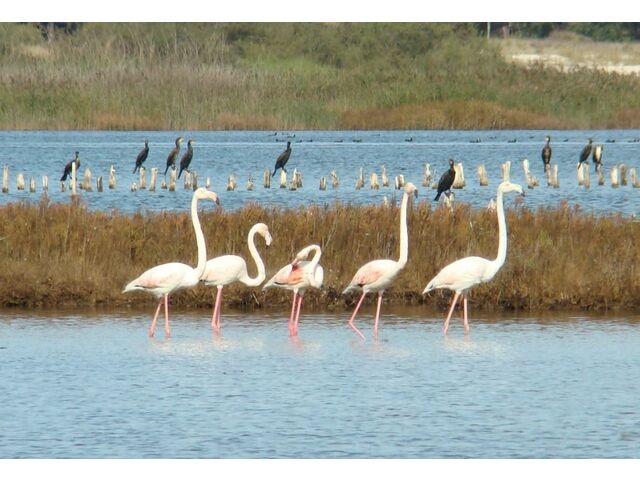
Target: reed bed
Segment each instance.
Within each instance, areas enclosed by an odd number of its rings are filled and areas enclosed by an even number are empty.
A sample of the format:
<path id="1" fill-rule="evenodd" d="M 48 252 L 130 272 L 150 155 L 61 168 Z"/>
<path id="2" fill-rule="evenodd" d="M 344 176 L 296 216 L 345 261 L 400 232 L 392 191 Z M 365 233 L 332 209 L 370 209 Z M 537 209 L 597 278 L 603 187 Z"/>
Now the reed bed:
<path id="1" fill-rule="evenodd" d="M 121 294 L 124 285 L 150 267 L 175 260 L 196 265 L 195 237 L 188 212 L 152 213 L 129 215 L 91 211 L 80 203 L 51 204 L 44 196 L 39 203 L 15 203 L 0 207 L 0 306 L 117 306 L 152 305 L 156 301 L 145 293 Z M 529 310 L 550 309 L 624 310 L 640 308 L 640 222 L 619 215 L 595 216 L 564 205 L 532 211 L 517 199 L 507 211 L 509 246 L 506 263 L 491 283 L 473 289 L 470 298 L 472 308 L 487 310 Z M 325 270 L 325 286 L 321 291 L 309 290 L 306 305 L 321 309 L 350 309 L 356 297 L 340 295 L 359 266 L 372 259 L 399 257 L 399 206 L 360 206 L 338 204 L 286 210 L 250 205 L 232 213 L 205 203 L 200 212 L 209 258 L 230 252 L 246 257 L 251 275 L 255 270 L 246 245 L 246 236 L 253 223 L 266 222 L 273 236 L 273 245 L 267 249 L 259 237 L 256 242 L 265 262 L 268 278 L 292 259 L 296 252 L 312 242 L 324 248 L 321 263 Z M 387 304 L 430 304 L 442 310 L 451 299 L 451 292 L 439 291 L 421 296 L 426 283 L 447 263 L 470 254 L 494 258 L 497 250 L 497 224 L 496 213 L 459 204 L 453 210 L 432 207 L 429 202 L 415 203 L 409 211 L 409 264 L 385 296 Z M 224 305 L 242 308 L 289 305 L 291 293 L 236 285 L 227 288 Z M 215 291 L 202 286 L 175 294 L 172 301 L 175 306 L 212 307 Z"/>

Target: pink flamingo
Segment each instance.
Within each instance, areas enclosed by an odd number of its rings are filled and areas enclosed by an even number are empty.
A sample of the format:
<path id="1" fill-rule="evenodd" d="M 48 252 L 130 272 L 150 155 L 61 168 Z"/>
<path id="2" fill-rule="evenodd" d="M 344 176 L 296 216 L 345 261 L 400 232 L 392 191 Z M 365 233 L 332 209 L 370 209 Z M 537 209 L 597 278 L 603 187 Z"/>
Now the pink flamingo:
<path id="1" fill-rule="evenodd" d="M 503 193 L 517 192 L 524 196 L 523 188 L 519 185 L 508 182 L 503 182 L 497 188 L 497 210 L 499 233 L 498 253 L 496 259 L 492 261 L 481 257 L 473 256 L 460 259 L 444 267 L 428 284 L 424 290 L 423 294 L 435 289 L 446 288 L 455 292 L 448 315 L 444 324 L 444 334 L 447 334 L 450 319 L 458 298 L 462 295 L 464 312 L 463 317 L 465 333 L 469 333 L 469 327 L 467 313 L 467 293 L 469 289 L 481 283 L 489 282 L 503 265 L 506 259 L 507 247 L 507 231 L 503 205 Z"/>
<path id="2" fill-rule="evenodd" d="M 294 291 L 291 314 L 289 321 L 289 332 L 291 336 L 297 336 L 298 328 L 298 324 L 302 301 L 306 289 L 310 287 L 318 288 L 322 287 L 324 274 L 322 266 L 318 265 L 322 252 L 319 246 L 314 244 L 306 247 L 300 251 L 292 262 L 281 269 L 264 285 L 263 290 L 272 287 L 278 287 Z M 305 260 L 309 255 L 312 250 L 315 254 L 309 262 Z"/>
<path id="3" fill-rule="evenodd" d="M 360 267 L 349 284 L 343 292 L 345 294 L 353 290 L 361 290 L 362 294 L 349 321 L 349 325 L 362 339 L 366 339 L 359 329 L 354 325 L 354 319 L 367 293 L 372 292 L 378 292 L 377 307 L 374 326 L 374 337 L 378 337 L 378 326 L 383 293 L 386 288 L 390 286 L 398 274 L 407 264 L 408 256 L 408 237 L 406 216 L 408 200 L 410 195 L 417 197 L 417 189 L 414 184 L 408 182 L 405 186 L 401 204 L 400 221 L 400 256 L 398 261 L 386 259 L 373 260 Z"/>
<path id="4" fill-rule="evenodd" d="M 198 255 L 198 262 L 196 268 L 182 263 L 173 262 L 156 266 L 146 271 L 126 286 L 122 293 L 139 290 L 149 292 L 160 300 L 149 330 L 149 336 L 154 337 L 157 319 L 164 299 L 165 321 L 165 336 L 169 338 L 170 334 L 168 304 L 168 295 L 177 290 L 192 287 L 197 285 L 205 268 L 206 256 L 206 249 L 204 236 L 197 213 L 197 206 L 198 200 L 210 199 L 219 204 L 218 195 L 203 188 L 198 188 L 193 195 L 191 205 L 191 215 L 197 243 Z"/>
<path id="5" fill-rule="evenodd" d="M 265 240 L 267 247 L 271 244 L 272 239 L 267 226 L 263 223 L 257 223 L 250 230 L 248 236 L 248 244 L 250 253 L 257 267 L 258 272 L 256 276 L 252 278 L 248 274 L 246 261 L 242 257 L 234 255 L 225 255 L 214 258 L 207 261 L 204 272 L 201 278 L 207 286 L 217 286 L 217 291 L 211 325 L 216 332 L 220 332 L 220 317 L 223 287 L 237 281 L 241 282 L 250 287 L 257 287 L 264 281 L 266 276 L 264 264 L 255 246 L 254 239 L 256 233 L 260 234 Z"/>

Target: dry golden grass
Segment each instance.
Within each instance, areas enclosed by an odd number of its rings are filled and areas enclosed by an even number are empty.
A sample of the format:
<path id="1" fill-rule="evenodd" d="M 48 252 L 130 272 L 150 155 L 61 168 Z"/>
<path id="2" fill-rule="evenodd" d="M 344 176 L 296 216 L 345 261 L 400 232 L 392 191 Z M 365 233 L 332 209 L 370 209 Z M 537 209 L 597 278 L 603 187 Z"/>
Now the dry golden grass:
<path id="1" fill-rule="evenodd" d="M 124 285 L 148 268 L 161 263 L 176 261 L 196 265 L 195 239 L 188 212 L 124 215 L 88 211 L 83 205 L 49 204 L 45 199 L 36 205 L 12 204 L 0 208 L 0 306 L 72 306 L 153 304 L 155 299 L 142 293 L 121 294 Z M 621 216 L 596 217 L 563 206 L 533 211 L 521 206 L 508 210 L 509 248 L 505 265 L 492 282 L 473 290 L 470 301 L 474 309 L 632 309 L 640 306 L 640 223 Z M 259 238 L 257 244 L 265 262 L 268 277 L 291 260 L 298 249 L 315 242 L 324 248 L 321 263 L 325 270 L 325 287 L 321 292 L 309 290 L 307 304 L 328 309 L 351 307 L 355 297 L 345 298 L 340 294 L 359 266 L 375 258 L 398 258 L 398 209 L 381 206 L 360 207 L 338 204 L 328 207 L 313 206 L 306 209 L 267 209 L 252 204 L 232 213 L 207 205 L 200 215 L 207 242 L 209 258 L 230 252 L 249 258 L 245 235 L 255 222 L 266 222 L 273 236 L 273 245 L 267 250 Z M 452 294 L 440 291 L 424 296 L 420 294 L 428 281 L 445 265 L 463 256 L 476 255 L 494 258 L 497 247 L 497 221 L 494 213 L 458 205 L 453 212 L 423 202 L 412 207 L 409 214 L 409 264 L 385 296 L 389 304 L 428 303 L 444 309 Z M 226 306 L 255 307 L 267 304 L 285 306 L 290 301 L 289 292 L 232 286 L 225 295 Z M 174 305 L 212 306 L 214 290 L 201 287 L 174 295 Z M 250 273 L 256 268 L 248 261 Z"/>

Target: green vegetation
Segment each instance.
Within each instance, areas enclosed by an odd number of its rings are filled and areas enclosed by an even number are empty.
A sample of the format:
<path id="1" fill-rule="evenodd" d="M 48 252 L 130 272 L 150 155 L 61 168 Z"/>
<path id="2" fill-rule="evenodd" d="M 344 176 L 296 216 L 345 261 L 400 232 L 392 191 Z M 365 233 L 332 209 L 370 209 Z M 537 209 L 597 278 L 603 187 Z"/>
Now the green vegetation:
<path id="1" fill-rule="evenodd" d="M 187 212 L 125 215 L 90 211 L 80 204 L 50 204 L 45 198 L 38 204 L 15 203 L 0 207 L 0 306 L 104 306 L 155 305 L 154 298 L 143 293 L 121 294 L 124 285 L 152 266 L 177 260 L 195 266 L 197 252 L 190 216 Z M 506 263 L 492 282 L 472 290 L 471 307 L 487 310 L 589 309 L 640 309 L 640 223 L 624 216 L 592 216 L 564 206 L 533 211 L 519 204 L 507 212 L 509 243 Z M 323 247 L 322 263 L 325 273 L 325 289 L 308 291 L 306 304 L 331 309 L 351 308 L 354 298 L 340 295 L 360 265 L 377 258 L 397 258 L 399 251 L 399 209 L 381 206 L 359 207 L 337 204 L 326 207 L 311 206 L 305 209 L 266 209 L 252 204 L 232 213 L 212 206 L 200 212 L 209 258 L 230 253 L 249 257 L 246 236 L 252 224 L 262 221 L 269 226 L 274 241 L 268 250 L 261 241 L 256 242 L 266 265 L 268 278 L 292 260 L 296 252 L 312 242 Z M 478 255 L 494 259 L 497 247 L 497 214 L 460 205 L 453 212 L 424 202 L 414 205 L 408 212 L 409 244 L 409 263 L 384 298 L 394 304 L 423 303 L 445 310 L 452 293 L 437 291 L 424 297 L 420 294 L 430 279 L 445 265 L 463 256 Z M 291 292 L 273 289 L 266 292 L 235 285 L 225 293 L 225 305 L 250 308 L 267 304 L 287 308 Z M 173 302 L 178 306 L 211 307 L 215 291 L 201 286 L 175 295 Z M 249 260 L 250 274 L 256 269 Z"/>
<path id="2" fill-rule="evenodd" d="M 619 128 L 640 128 L 640 78 L 582 69 L 563 73 L 540 64 L 531 69 L 505 62 L 497 46 L 487 41 L 474 24 L 343 23 L 175 24 L 82 24 L 73 35 L 59 35 L 47 42 L 33 25 L 1 23 L 0 28 L 0 129 L 260 129 L 271 130 L 294 129 Z"/>

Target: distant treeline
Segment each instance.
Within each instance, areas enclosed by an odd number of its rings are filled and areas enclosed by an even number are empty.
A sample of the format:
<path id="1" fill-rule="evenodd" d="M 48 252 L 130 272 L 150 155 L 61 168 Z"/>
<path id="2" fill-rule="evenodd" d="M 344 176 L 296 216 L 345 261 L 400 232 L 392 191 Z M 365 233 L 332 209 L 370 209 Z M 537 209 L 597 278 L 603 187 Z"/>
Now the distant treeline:
<path id="1" fill-rule="evenodd" d="M 89 23 L 74 25 L 0 23 L 0 129 L 161 130 L 211 130 L 234 129 L 278 130 L 311 129 L 534 129 L 640 128 L 640 78 L 581 68 L 563 72 L 540 63 L 529 68 L 505 61 L 498 47 L 487 40 L 476 23 Z"/>
<path id="2" fill-rule="evenodd" d="M 480 33 L 486 33 L 488 28 L 490 35 L 516 35 L 521 37 L 538 38 L 545 38 L 555 32 L 564 31 L 570 31 L 584 36 L 596 41 L 621 42 L 640 40 L 640 23 L 628 22 L 599 22 L 595 23 L 579 22 L 492 22 L 490 23 L 476 23 L 475 28 Z"/>

